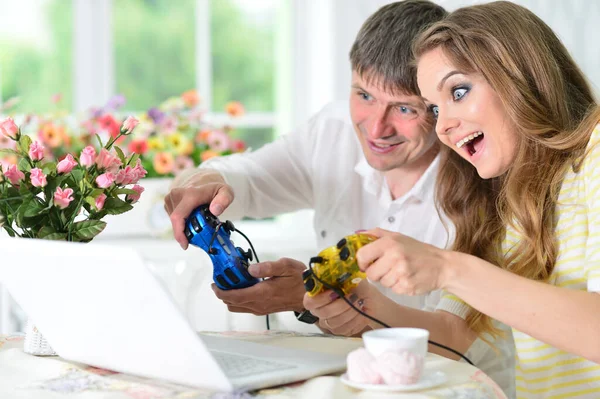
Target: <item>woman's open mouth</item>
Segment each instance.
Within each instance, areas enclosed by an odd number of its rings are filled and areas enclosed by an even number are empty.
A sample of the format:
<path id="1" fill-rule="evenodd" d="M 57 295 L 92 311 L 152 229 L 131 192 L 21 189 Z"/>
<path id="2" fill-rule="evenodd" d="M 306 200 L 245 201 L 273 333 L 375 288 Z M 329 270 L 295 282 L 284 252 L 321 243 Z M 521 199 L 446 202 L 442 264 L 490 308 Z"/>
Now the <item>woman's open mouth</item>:
<path id="1" fill-rule="evenodd" d="M 473 156 L 481 149 L 484 136 L 483 132 L 477 132 L 466 137 L 462 140 L 456 143 L 457 148 L 464 148 L 470 156 Z"/>

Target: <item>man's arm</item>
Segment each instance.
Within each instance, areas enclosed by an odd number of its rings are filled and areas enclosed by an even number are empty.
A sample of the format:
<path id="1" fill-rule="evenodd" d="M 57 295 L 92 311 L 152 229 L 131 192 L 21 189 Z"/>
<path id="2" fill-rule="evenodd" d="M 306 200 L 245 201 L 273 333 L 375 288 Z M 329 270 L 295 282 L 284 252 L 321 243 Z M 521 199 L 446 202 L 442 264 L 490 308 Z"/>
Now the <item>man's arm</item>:
<path id="1" fill-rule="evenodd" d="M 313 193 L 311 168 L 316 142 L 316 129 L 318 129 L 318 115 L 299 129 L 270 143 L 255 151 L 214 158 L 203 163 L 199 168 L 184 172 L 174 182 L 171 188 L 194 187 L 206 180 L 206 173 L 219 173 L 227 184 L 232 187 L 235 199 L 222 217 L 226 219 L 239 219 L 244 216 L 258 218 L 268 217 L 300 209 L 313 207 Z"/>

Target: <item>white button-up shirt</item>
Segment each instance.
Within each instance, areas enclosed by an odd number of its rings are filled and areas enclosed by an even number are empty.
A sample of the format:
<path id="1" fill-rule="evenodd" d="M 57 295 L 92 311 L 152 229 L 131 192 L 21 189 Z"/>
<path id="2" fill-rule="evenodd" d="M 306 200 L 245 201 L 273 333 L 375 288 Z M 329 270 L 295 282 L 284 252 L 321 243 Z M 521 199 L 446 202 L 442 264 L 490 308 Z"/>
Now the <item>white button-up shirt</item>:
<path id="1" fill-rule="evenodd" d="M 434 203 L 434 185 L 439 161 L 437 157 L 416 184 L 403 196 L 394 200 L 383 173 L 372 168 L 366 161 L 350 119 L 348 103 L 331 103 L 299 129 L 253 152 L 211 159 L 201 166 L 220 171 L 226 181 L 234 188 L 235 200 L 222 218 L 235 220 L 244 217 L 263 218 L 301 209 L 311 208 L 315 210 L 313 224 L 317 238 L 318 248 L 323 249 L 336 243 L 342 238 L 359 230 L 380 227 L 384 229 L 399 232 L 416 239 L 443 248 L 449 243 L 449 235 L 436 210 Z M 431 300 L 426 304 L 426 296 L 400 296 L 385 288 L 378 287 L 399 303 L 415 308 L 434 308 L 438 298 L 437 293 L 429 296 Z"/>

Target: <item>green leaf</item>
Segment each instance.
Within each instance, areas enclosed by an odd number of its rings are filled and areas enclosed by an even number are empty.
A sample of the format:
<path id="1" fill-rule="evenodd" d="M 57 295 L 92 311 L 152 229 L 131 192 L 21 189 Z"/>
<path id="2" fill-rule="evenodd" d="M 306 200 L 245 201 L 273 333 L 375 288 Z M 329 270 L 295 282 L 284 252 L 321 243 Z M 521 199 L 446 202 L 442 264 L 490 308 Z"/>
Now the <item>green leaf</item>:
<path id="1" fill-rule="evenodd" d="M 63 241 L 66 239 L 67 235 L 66 233 L 54 233 L 47 235 L 42 239 L 48 240 Z"/>
<path id="2" fill-rule="evenodd" d="M 27 158 L 21 158 L 18 163 L 18 169 L 23 172 L 28 172 L 31 170 L 31 166 Z M 22 137 L 26 137 L 28 136 L 24 136 Z"/>
<path id="3" fill-rule="evenodd" d="M 126 161 L 125 156 L 122 150 L 117 146 L 114 147 L 114 148 L 117 154 L 123 165 L 125 165 Z"/>
<path id="4" fill-rule="evenodd" d="M 135 190 L 126 188 L 120 188 L 113 191 L 113 193 L 117 195 L 123 194 L 136 195 L 137 193 Z"/>
<path id="5" fill-rule="evenodd" d="M 96 188 L 98 189 L 93 189 L 89 194 L 90 197 L 96 198 L 102 194 L 104 193 L 104 189 Z"/>
<path id="6" fill-rule="evenodd" d="M 44 174 L 48 175 L 57 171 L 57 165 L 53 162 L 48 162 L 41 166 L 41 168 Z"/>
<path id="7" fill-rule="evenodd" d="M 106 222 L 97 220 L 87 220 L 74 223 L 71 230 L 74 235 L 83 240 L 90 240 L 103 231 L 106 226 Z"/>
<path id="8" fill-rule="evenodd" d="M 76 182 L 83 180 L 83 176 L 84 172 L 82 170 L 78 169 L 73 169 L 70 173 L 75 183 Z"/>
<path id="9" fill-rule="evenodd" d="M 29 206 L 25 209 L 23 217 L 27 218 L 35 217 L 39 216 L 44 213 L 47 212 L 47 208 L 46 208 L 36 200 L 33 200 L 29 202 Z"/>
<path id="10" fill-rule="evenodd" d="M 20 155 L 20 153 L 14 150 L 6 148 L 0 148 L 0 153 L 10 154 L 15 155 Z"/>
<path id="11" fill-rule="evenodd" d="M 103 212 L 106 212 L 107 214 L 116 215 L 121 214 L 133 209 L 132 205 L 118 198 L 110 197 L 106 199 L 103 209 Z"/>
<path id="12" fill-rule="evenodd" d="M 8 233 L 10 237 L 15 237 L 15 236 L 14 232 L 7 227 L 8 226 L 3 226 L 3 227 L 7 233 Z"/>
<path id="13" fill-rule="evenodd" d="M 32 142 L 31 138 L 27 135 L 22 135 L 20 139 L 19 140 L 19 144 L 18 144 L 20 151 L 24 154 L 28 154 L 30 146 Z"/>
<path id="14" fill-rule="evenodd" d="M 136 153 L 134 153 L 131 157 L 127 163 L 127 165 L 134 166 L 138 159 L 139 159 L 140 155 Z"/>
<path id="15" fill-rule="evenodd" d="M 99 148 L 103 148 L 104 146 L 99 135 L 97 133 L 95 136 L 99 144 Z"/>
<path id="16" fill-rule="evenodd" d="M 43 226 L 38 232 L 38 238 L 43 239 L 44 239 L 48 236 L 56 233 L 55 229 L 51 226 L 49 225 L 45 225 L 47 226 Z"/>

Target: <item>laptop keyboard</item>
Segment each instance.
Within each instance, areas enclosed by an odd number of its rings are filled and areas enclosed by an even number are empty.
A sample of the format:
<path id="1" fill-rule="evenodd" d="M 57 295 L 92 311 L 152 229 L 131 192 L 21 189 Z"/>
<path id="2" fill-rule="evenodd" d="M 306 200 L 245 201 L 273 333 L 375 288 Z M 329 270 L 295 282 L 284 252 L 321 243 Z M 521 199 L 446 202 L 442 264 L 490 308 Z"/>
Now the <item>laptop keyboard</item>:
<path id="1" fill-rule="evenodd" d="M 213 356 L 228 376 L 233 378 L 265 373 L 270 371 L 294 368 L 297 366 L 284 363 L 240 355 L 211 350 Z"/>

